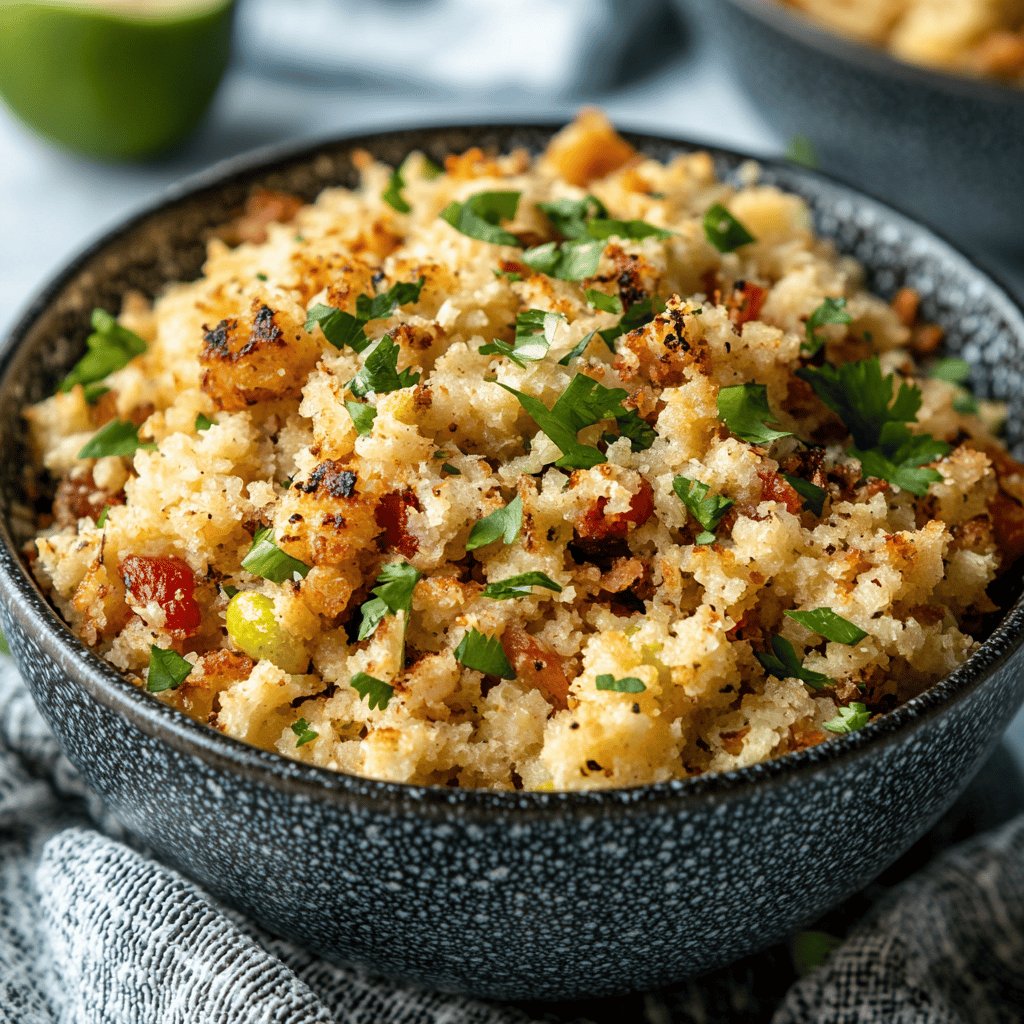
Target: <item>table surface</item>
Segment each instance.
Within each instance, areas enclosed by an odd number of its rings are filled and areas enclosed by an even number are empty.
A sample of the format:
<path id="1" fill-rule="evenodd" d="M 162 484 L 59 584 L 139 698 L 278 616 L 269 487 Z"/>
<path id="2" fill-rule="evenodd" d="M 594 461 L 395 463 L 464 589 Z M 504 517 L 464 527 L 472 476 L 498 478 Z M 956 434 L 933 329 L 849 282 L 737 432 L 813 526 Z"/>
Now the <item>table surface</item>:
<path id="1" fill-rule="evenodd" d="M 186 147 L 166 159 L 141 165 L 103 165 L 58 152 L 31 135 L 0 105 L 0 239 L 0 337 L 41 283 L 81 247 L 189 173 L 246 150 L 273 143 L 422 123 L 501 120 L 506 121 L 569 118 L 582 103 L 599 103 L 620 126 L 704 140 L 764 154 L 781 152 L 787 142 L 773 133 L 765 117 L 732 79 L 727 68 L 699 30 L 672 37 L 673 26 L 666 25 L 662 59 L 645 62 L 657 70 L 604 92 L 582 91 L 569 102 L 546 102 L 527 95 L 474 95 L 396 85 L 383 73 L 378 80 L 334 78 L 317 80 L 295 75 L 268 75 L 242 54 L 229 71 L 208 118 Z M 1008 743 L 1024 767 L 1024 711 L 1011 726 Z"/>

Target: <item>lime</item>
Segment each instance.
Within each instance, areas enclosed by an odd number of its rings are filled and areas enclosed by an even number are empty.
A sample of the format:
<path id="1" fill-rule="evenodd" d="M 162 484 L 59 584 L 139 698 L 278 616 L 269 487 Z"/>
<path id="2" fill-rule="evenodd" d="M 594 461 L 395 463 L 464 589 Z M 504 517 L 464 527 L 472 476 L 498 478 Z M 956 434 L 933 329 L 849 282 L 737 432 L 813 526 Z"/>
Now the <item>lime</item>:
<path id="1" fill-rule="evenodd" d="M 0 0 L 0 95 L 24 122 L 47 138 L 74 151 L 105 159 L 133 159 L 160 153 L 185 137 L 196 126 L 214 94 L 229 58 L 233 0 Z"/>

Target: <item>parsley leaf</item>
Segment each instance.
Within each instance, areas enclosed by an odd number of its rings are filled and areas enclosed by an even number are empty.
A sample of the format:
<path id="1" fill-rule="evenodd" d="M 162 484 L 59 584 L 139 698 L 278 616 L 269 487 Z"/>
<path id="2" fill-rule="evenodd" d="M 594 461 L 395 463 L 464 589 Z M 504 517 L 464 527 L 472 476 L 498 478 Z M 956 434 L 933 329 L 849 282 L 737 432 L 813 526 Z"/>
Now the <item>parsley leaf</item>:
<path id="1" fill-rule="evenodd" d="M 105 504 L 102 508 L 100 513 L 96 520 L 96 527 L 100 529 L 104 528 L 108 520 L 110 510 L 110 506 Z"/>
<path id="2" fill-rule="evenodd" d="M 597 332 L 591 331 L 582 337 L 578 343 L 564 356 L 558 361 L 558 365 L 567 366 L 574 360 L 583 354 L 590 342 Z"/>
<path id="3" fill-rule="evenodd" d="M 925 494 L 929 485 L 942 479 L 940 472 L 923 466 L 948 453 L 949 445 L 928 435 L 913 435 L 905 424 L 915 422 L 922 398 L 920 388 L 902 381 L 894 397 L 896 375 L 891 373 L 883 379 L 878 356 L 837 366 L 826 364 L 819 368 L 806 367 L 796 371 L 798 376 L 810 383 L 818 397 L 841 418 L 855 441 L 849 453 L 859 460 L 865 475 L 884 479 L 918 496 Z"/>
<path id="4" fill-rule="evenodd" d="M 212 420 L 203 413 L 199 413 L 196 417 L 194 427 L 197 432 L 202 432 L 207 430 L 214 425 L 216 421 Z"/>
<path id="5" fill-rule="evenodd" d="M 767 444 L 777 439 L 790 436 L 792 432 L 768 427 L 767 422 L 778 422 L 768 403 L 766 385 L 753 383 L 721 388 L 718 397 L 718 415 L 734 435 L 745 441 L 755 444 Z"/>
<path id="6" fill-rule="evenodd" d="M 612 674 L 601 674 L 596 677 L 596 689 L 600 691 L 609 691 L 634 694 L 646 691 L 646 685 L 637 677 L 626 677 L 616 680 Z"/>
<path id="7" fill-rule="evenodd" d="M 362 619 L 358 635 L 358 640 L 364 640 L 372 634 L 386 615 L 411 611 L 413 593 L 417 582 L 422 578 L 422 574 L 412 566 L 404 562 L 396 562 L 383 566 L 377 579 L 377 586 L 371 591 L 375 596 L 361 606 Z"/>
<path id="8" fill-rule="evenodd" d="M 618 338 L 650 323 L 654 318 L 656 314 L 654 307 L 656 301 L 649 297 L 645 297 L 631 306 L 624 314 L 618 324 L 598 332 L 612 353 L 616 351 L 616 342 Z"/>
<path id="9" fill-rule="evenodd" d="M 515 679 L 516 675 L 505 654 L 499 639 L 479 632 L 472 627 L 463 637 L 454 653 L 455 659 L 468 668 L 505 679 Z"/>
<path id="10" fill-rule="evenodd" d="M 83 447 L 76 457 L 82 459 L 116 456 L 127 457 L 132 455 L 141 448 L 149 449 L 156 446 L 142 443 L 138 436 L 138 429 L 133 423 L 114 419 L 101 428 Z"/>
<path id="11" fill-rule="evenodd" d="M 806 338 L 801 345 L 801 350 L 810 355 L 817 353 L 825 343 L 826 339 L 818 333 L 818 328 L 826 324 L 852 324 L 852 318 L 846 310 L 847 299 L 843 298 L 827 298 L 812 312 L 805 325 Z"/>
<path id="12" fill-rule="evenodd" d="M 704 532 L 697 539 L 697 543 L 702 544 L 714 542 L 714 532 L 723 516 L 733 504 L 733 500 L 716 495 L 709 495 L 710 487 L 706 484 L 678 475 L 673 480 L 673 490 L 693 517 L 703 528 Z"/>
<path id="13" fill-rule="evenodd" d="M 715 203 L 707 210 L 703 219 L 703 226 L 706 238 L 719 252 L 727 253 L 756 240 L 743 224 L 739 221 L 720 203 Z"/>
<path id="14" fill-rule="evenodd" d="M 607 210 L 598 198 L 590 194 L 580 200 L 566 198 L 537 204 L 538 208 L 545 214 L 559 233 L 566 239 L 581 239 L 588 236 L 588 222 L 596 218 L 603 218 L 607 216 Z"/>
<path id="15" fill-rule="evenodd" d="M 350 391 L 357 397 L 365 397 L 368 393 L 385 394 L 415 385 L 420 379 L 420 374 L 409 369 L 397 372 L 397 364 L 400 350 L 389 335 L 385 335 L 366 358 L 363 366 L 348 385 Z"/>
<path id="16" fill-rule="evenodd" d="M 466 550 L 470 551 L 489 544 L 501 537 L 506 545 L 513 544 L 518 537 L 521 529 L 523 508 L 521 498 L 517 495 L 508 505 L 489 514 L 481 519 L 472 527 L 466 545 Z"/>
<path id="17" fill-rule="evenodd" d="M 541 587 L 559 593 L 564 589 L 544 573 L 537 571 L 531 571 L 488 584 L 484 589 L 483 596 L 495 600 L 504 600 L 522 597 L 531 596 L 533 587 Z"/>
<path id="18" fill-rule="evenodd" d="M 674 232 L 661 228 L 644 221 L 635 219 L 629 220 L 621 220 L 606 218 L 596 218 L 589 221 L 587 225 L 587 232 L 590 237 L 596 239 L 607 239 L 611 237 L 618 237 L 630 240 L 639 240 L 649 237 L 653 237 L 661 239 L 673 236 Z"/>
<path id="19" fill-rule="evenodd" d="M 291 730 L 297 738 L 295 746 L 298 748 L 314 740 L 318 737 L 319 733 L 311 728 L 306 720 L 303 716 L 290 726 Z"/>
<path id="20" fill-rule="evenodd" d="M 818 690 L 833 681 L 826 675 L 804 668 L 791 643 L 780 635 L 775 635 L 770 640 L 771 651 L 755 652 L 755 656 L 767 673 L 781 679 L 795 678 Z"/>
<path id="21" fill-rule="evenodd" d="M 627 410 L 622 404 L 628 393 L 622 389 L 609 389 L 584 374 L 577 374 L 550 410 L 537 399 L 499 382 L 499 386 L 513 395 L 542 432 L 546 434 L 563 454 L 554 464 L 561 468 L 588 468 L 608 461 L 596 447 L 579 443 L 577 436 L 580 430 L 606 419 L 615 419 L 622 435 L 628 437 L 634 451 L 649 448 L 655 439 L 655 431 L 633 410 Z"/>
<path id="22" fill-rule="evenodd" d="M 458 468 L 447 462 L 441 464 L 441 471 L 451 475 L 461 476 L 462 474 Z"/>
<path id="23" fill-rule="evenodd" d="M 146 691 L 154 693 L 177 689 L 185 680 L 193 669 L 193 665 L 176 652 L 151 645 L 149 668 L 147 675 Z"/>
<path id="24" fill-rule="evenodd" d="M 526 361 L 538 361 L 544 358 L 555 339 L 557 330 L 567 320 L 563 314 L 536 309 L 531 309 L 518 314 L 516 320 L 514 346 L 496 338 L 492 344 L 481 346 L 478 351 L 482 354 L 499 354 L 504 355 L 521 367 L 525 367 Z"/>
<path id="25" fill-rule="evenodd" d="M 133 358 L 147 351 L 147 344 L 142 338 L 119 324 L 114 316 L 102 309 L 96 307 L 91 314 L 92 333 L 86 339 L 87 350 L 60 384 L 59 391 L 68 393 L 76 384 L 87 385 L 101 381 L 112 372 L 122 368 Z M 93 392 L 92 402 L 99 398 L 101 393 Z"/>
<path id="26" fill-rule="evenodd" d="M 273 530 L 267 526 L 256 530 L 250 549 L 241 562 L 241 567 L 252 574 L 278 584 L 298 578 L 305 578 L 311 568 L 303 562 L 288 555 L 277 546 L 273 538 Z"/>
<path id="27" fill-rule="evenodd" d="M 372 431 L 372 427 L 377 414 L 376 408 L 371 404 L 355 401 L 346 400 L 344 404 L 351 418 L 359 436 L 368 436 Z"/>
<path id="28" fill-rule="evenodd" d="M 398 212 L 403 213 L 410 213 L 411 208 L 401 192 L 406 184 L 405 173 L 410 158 L 406 158 L 392 173 L 385 189 L 381 196 L 382 200 Z M 423 155 L 422 160 L 423 176 L 429 180 L 438 177 L 443 173 L 442 169 L 427 157 Z"/>
<path id="29" fill-rule="evenodd" d="M 381 294 L 373 296 L 362 294 L 357 297 L 355 315 L 325 304 L 316 304 L 307 310 L 306 331 L 311 332 L 317 323 L 328 342 L 340 350 L 347 346 L 360 354 L 373 342 L 366 336 L 364 328 L 369 321 L 388 318 L 398 306 L 418 302 L 426 278 L 421 277 L 415 282 L 399 282 Z"/>
<path id="30" fill-rule="evenodd" d="M 965 359 L 957 357 L 945 357 L 936 362 L 929 371 L 929 378 L 945 381 L 950 383 L 963 385 L 968 381 L 971 373 L 971 365 Z"/>
<path id="31" fill-rule="evenodd" d="M 786 611 L 785 615 L 828 640 L 850 646 L 856 645 L 867 636 L 867 632 L 828 608 L 824 607 L 809 611 Z"/>
<path id="32" fill-rule="evenodd" d="M 522 261 L 536 271 L 562 280 L 576 281 L 591 277 L 596 274 L 605 245 L 604 241 L 596 240 L 569 240 L 560 243 L 550 242 L 526 249 L 522 255 Z"/>
<path id="33" fill-rule="evenodd" d="M 804 501 L 804 507 L 820 517 L 823 511 L 824 501 L 827 495 L 826 490 L 798 476 L 787 474 L 782 474 L 783 477 Z"/>
<path id="34" fill-rule="evenodd" d="M 361 699 L 365 699 L 370 710 L 386 710 L 394 694 L 393 686 L 363 672 L 359 672 L 351 678 L 350 685 L 359 695 Z"/>
<path id="35" fill-rule="evenodd" d="M 597 310 L 615 314 L 620 314 L 624 311 L 621 300 L 618 296 L 609 294 L 596 289 L 585 289 L 585 298 L 590 305 Z"/>
<path id="36" fill-rule="evenodd" d="M 521 193 L 512 191 L 477 192 L 461 203 L 453 201 L 441 212 L 440 217 L 461 233 L 475 239 L 495 244 L 516 246 L 520 244 L 516 236 L 500 227 L 498 222 L 515 218 Z"/>
<path id="37" fill-rule="evenodd" d="M 853 702 L 848 706 L 838 708 L 838 713 L 836 717 L 822 724 L 824 728 L 836 734 L 847 734 L 859 731 L 869 722 L 871 714 L 863 703 Z"/>

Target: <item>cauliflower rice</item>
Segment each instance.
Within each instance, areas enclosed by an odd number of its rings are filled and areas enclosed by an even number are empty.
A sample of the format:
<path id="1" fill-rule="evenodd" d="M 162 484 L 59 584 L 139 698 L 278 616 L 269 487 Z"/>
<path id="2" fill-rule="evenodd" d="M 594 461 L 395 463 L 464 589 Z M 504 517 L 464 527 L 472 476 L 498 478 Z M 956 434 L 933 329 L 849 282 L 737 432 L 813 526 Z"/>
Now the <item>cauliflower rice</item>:
<path id="1" fill-rule="evenodd" d="M 26 410 L 37 458 L 55 483 L 53 510 L 36 538 L 32 569 L 78 636 L 134 682 L 223 734 L 329 769 L 414 784 L 556 790 L 637 785 L 737 768 L 833 739 L 917 694 L 967 659 L 993 606 L 986 589 L 1022 552 L 1024 475 L 992 435 L 999 409 L 967 394 L 957 362 L 935 363 L 940 330 L 916 320 L 916 296 L 904 290 L 891 305 L 864 291 L 861 269 L 813 234 L 806 204 L 744 171 L 741 185 L 719 182 L 707 153 L 682 154 L 666 165 L 638 154 L 592 111 L 555 137 L 544 155 L 465 153 L 449 157 L 442 174 L 416 153 L 396 173 L 362 153 L 358 189 L 329 188 L 311 206 L 264 191 L 210 249 L 203 276 L 148 300 L 126 294 L 117 322 L 97 314 L 96 352 L 125 351 L 110 373 L 84 362 L 54 396 Z M 846 378 L 829 407 L 825 377 L 845 367 L 862 376 Z"/>

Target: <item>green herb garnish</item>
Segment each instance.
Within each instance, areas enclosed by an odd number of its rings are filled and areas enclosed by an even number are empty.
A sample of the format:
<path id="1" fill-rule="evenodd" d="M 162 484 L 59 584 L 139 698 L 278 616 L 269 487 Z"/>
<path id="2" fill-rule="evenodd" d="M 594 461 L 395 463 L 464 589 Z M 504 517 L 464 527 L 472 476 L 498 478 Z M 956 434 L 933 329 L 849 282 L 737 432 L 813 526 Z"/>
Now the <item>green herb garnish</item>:
<path id="1" fill-rule="evenodd" d="M 855 441 L 849 453 L 860 462 L 864 475 L 884 479 L 918 496 L 925 494 L 930 484 L 942 480 L 942 475 L 935 470 L 924 465 L 949 453 L 949 445 L 926 434 L 912 434 L 906 424 L 915 422 L 922 398 L 920 388 L 902 381 L 894 397 L 896 376 L 893 372 L 883 379 L 878 356 L 856 362 L 803 368 L 797 371 L 798 376 L 810 383 L 818 397 L 841 418 Z"/>
<path id="2" fill-rule="evenodd" d="M 826 324 L 838 324 L 847 325 L 852 323 L 852 318 L 846 309 L 847 299 L 842 298 L 826 298 L 812 313 L 806 322 L 805 327 L 806 338 L 801 345 L 801 350 L 809 355 L 815 355 L 825 343 L 826 339 L 818 333 L 818 328 Z"/>
<path id="3" fill-rule="evenodd" d="M 215 421 L 211 419 L 201 412 L 196 417 L 194 427 L 197 432 L 203 432 L 207 430 L 215 424 Z"/>
<path id="4" fill-rule="evenodd" d="M 360 698 L 366 700 L 370 710 L 386 710 L 394 694 L 393 686 L 363 672 L 359 672 L 351 678 L 350 685 L 359 694 Z"/>
<path id="5" fill-rule="evenodd" d="M 711 488 L 706 484 L 678 475 L 673 479 L 673 490 L 696 521 L 700 524 L 704 531 L 696 539 L 697 544 L 709 544 L 714 542 L 715 538 L 714 532 L 724 515 L 733 504 L 732 499 L 709 494 Z"/>
<path id="6" fill-rule="evenodd" d="M 422 574 L 412 566 L 404 562 L 396 562 L 383 566 L 377 578 L 377 586 L 371 591 L 375 596 L 361 606 L 362 619 L 358 635 L 358 640 L 363 640 L 373 634 L 384 617 L 389 614 L 396 615 L 400 612 L 410 613 L 413 594 L 417 582 L 422 578 Z"/>
<path id="7" fill-rule="evenodd" d="M 780 635 L 773 635 L 770 641 L 771 651 L 755 652 L 755 656 L 766 672 L 781 679 L 795 678 L 818 690 L 833 681 L 826 675 L 804 668 L 791 643 Z"/>
<path id="8" fill-rule="evenodd" d="M 781 474 L 788 484 L 804 499 L 804 507 L 819 517 L 822 515 L 824 502 L 827 495 L 826 490 L 798 476 L 787 474 Z"/>
<path id="9" fill-rule="evenodd" d="M 466 550 L 471 551 L 495 541 L 500 537 L 507 546 L 514 543 L 521 531 L 523 507 L 521 498 L 517 495 L 504 508 L 498 509 L 479 520 L 471 529 L 466 545 Z"/>
<path id="10" fill-rule="evenodd" d="M 809 611 L 786 611 L 785 615 L 828 640 L 850 646 L 856 645 L 867 636 L 867 632 L 828 608 L 824 607 Z"/>
<path id="11" fill-rule="evenodd" d="M 389 318 L 398 306 L 417 303 L 426 279 L 421 276 L 417 282 L 399 282 L 381 294 L 373 296 L 362 294 L 357 297 L 355 315 L 325 304 L 316 304 L 308 310 L 305 328 L 309 333 L 318 323 L 325 337 L 334 347 L 341 349 L 348 346 L 358 353 L 362 352 L 373 342 L 365 334 L 365 325 L 373 320 Z"/>
<path id="12" fill-rule="evenodd" d="M 350 391 L 357 397 L 365 397 L 368 393 L 385 394 L 415 385 L 420 379 L 420 374 L 409 369 L 398 372 L 397 366 L 400 349 L 389 335 L 385 335 L 367 356 L 363 366 L 348 385 Z"/>
<path id="13" fill-rule="evenodd" d="M 822 724 L 824 728 L 836 734 L 847 734 L 859 731 L 869 722 L 871 714 L 863 703 L 853 702 L 848 706 L 838 708 L 838 716 Z"/>
<path id="14" fill-rule="evenodd" d="M 646 685 L 637 677 L 625 677 L 617 680 L 612 674 L 601 674 L 596 677 L 596 689 L 600 691 L 609 691 L 634 694 L 646 691 Z"/>
<path id="15" fill-rule="evenodd" d="M 537 204 L 538 208 L 545 214 L 559 233 L 566 239 L 580 239 L 588 236 L 588 223 L 594 219 L 607 217 L 607 210 L 598 198 L 590 194 L 580 200 L 566 198 Z"/>
<path id="16" fill-rule="evenodd" d="M 278 584 L 298 578 L 305 578 L 311 567 L 287 554 L 278 547 L 273 538 L 273 530 L 269 527 L 261 527 L 255 532 L 251 547 L 241 563 L 241 567 L 250 573 Z"/>
<path id="17" fill-rule="evenodd" d="M 520 241 L 512 234 L 499 226 L 501 221 L 514 219 L 521 193 L 510 191 L 479 192 L 462 202 L 452 202 L 441 212 L 440 217 L 461 233 L 469 237 L 494 244 L 518 246 Z"/>
<path id="18" fill-rule="evenodd" d="M 673 237 L 674 232 L 656 226 L 641 220 L 621 220 L 606 218 L 596 218 L 589 221 L 587 225 L 587 232 L 590 237 L 596 239 L 607 239 L 611 237 L 618 237 L 630 240 L 641 240 L 648 237 L 663 238 Z"/>
<path id="19" fill-rule="evenodd" d="M 580 239 L 561 242 L 549 242 L 524 250 L 521 260 L 537 272 L 563 280 L 574 281 L 586 279 L 596 274 L 605 245 L 605 241 Z"/>
<path id="20" fill-rule="evenodd" d="M 656 315 L 655 302 L 651 297 L 645 297 L 631 306 L 624 314 L 618 324 L 598 332 L 612 353 L 616 351 L 616 342 L 618 338 L 650 323 Z M 662 309 L 665 307 L 659 303 Z"/>
<path id="21" fill-rule="evenodd" d="M 296 737 L 296 749 L 314 740 L 318 737 L 319 733 L 311 728 L 304 717 L 299 719 L 290 726 L 291 730 Z"/>
<path id="22" fill-rule="evenodd" d="M 766 424 L 778 421 L 768 405 L 766 386 L 754 382 L 720 389 L 718 397 L 718 415 L 734 435 L 745 441 L 755 444 L 768 444 L 777 439 L 790 436 L 792 432 L 773 428 Z"/>
<path id="23" fill-rule="evenodd" d="M 104 528 L 107 523 L 110 509 L 110 505 L 104 505 L 99 515 L 96 520 L 96 526 L 100 529 Z"/>
<path id="24" fill-rule="evenodd" d="M 527 361 L 538 361 L 544 358 L 554 341 L 557 329 L 567 321 L 563 314 L 536 309 L 531 309 L 518 314 L 516 320 L 514 345 L 496 338 L 493 343 L 481 346 L 478 351 L 482 354 L 502 354 L 521 367 L 525 367 Z"/>
<path id="25" fill-rule="evenodd" d="M 80 459 L 98 458 L 114 456 L 125 457 L 131 456 L 140 449 L 153 449 L 155 445 L 145 444 L 138 439 L 138 428 L 133 423 L 114 419 L 101 428 L 83 447 L 76 457 Z"/>
<path id="26" fill-rule="evenodd" d="M 621 300 L 618 296 L 609 294 L 596 289 L 585 289 L 585 297 L 588 303 L 594 308 L 599 311 L 616 314 L 620 314 L 624 311 Z"/>
<path id="27" fill-rule="evenodd" d="M 578 343 L 564 356 L 558 361 L 559 365 L 568 366 L 574 360 L 582 355 L 597 332 L 591 331 L 582 337 Z"/>
<path id="28" fill-rule="evenodd" d="M 728 253 L 744 245 L 757 241 L 741 222 L 734 217 L 722 204 L 716 203 L 709 208 L 703 217 L 703 225 L 706 238 L 719 252 Z"/>
<path id="29" fill-rule="evenodd" d="M 479 632 L 472 627 L 463 637 L 454 653 L 456 660 L 468 668 L 505 679 L 514 679 L 516 675 L 505 654 L 499 639 Z"/>
<path id="30" fill-rule="evenodd" d="M 557 593 L 561 592 L 563 588 L 544 573 L 537 571 L 531 571 L 488 584 L 484 589 L 483 596 L 495 600 L 504 600 L 531 596 L 533 587 L 541 587 Z"/>
<path id="31" fill-rule="evenodd" d="M 963 385 L 968 381 L 971 373 L 971 364 L 961 357 L 945 357 L 936 362 L 929 371 L 929 378 L 945 381 L 949 383 Z"/>
<path id="32" fill-rule="evenodd" d="M 409 161 L 407 157 L 399 167 L 395 168 L 390 177 L 387 186 L 381 196 L 382 200 L 398 212 L 403 213 L 409 213 L 411 208 L 402 194 L 406 181 L 404 175 Z M 436 178 L 443 173 L 442 169 L 427 157 L 422 156 L 424 177 L 428 179 Z"/>
<path id="33" fill-rule="evenodd" d="M 154 693 L 177 689 L 185 680 L 193 669 L 193 665 L 176 652 L 153 645 L 151 649 L 149 668 L 147 676 L 146 688 L 148 692 Z"/>
<path id="34" fill-rule="evenodd" d="M 370 404 L 356 401 L 346 400 L 344 404 L 351 418 L 359 436 L 368 436 L 372 431 L 372 427 L 377 414 L 376 408 Z"/>
<path id="35" fill-rule="evenodd" d="M 92 332 L 86 339 L 87 351 L 64 379 L 58 389 L 62 392 L 69 392 L 76 384 L 89 385 L 102 380 L 111 373 L 124 367 L 131 359 L 147 351 L 147 344 L 141 337 L 119 324 L 114 316 L 102 309 L 96 308 L 91 315 Z M 104 391 L 87 391 L 87 399 L 97 400 Z"/>
<path id="36" fill-rule="evenodd" d="M 785 153 L 786 160 L 811 169 L 818 169 L 819 163 L 815 147 L 813 143 L 807 136 L 798 135 L 791 138 Z"/>

